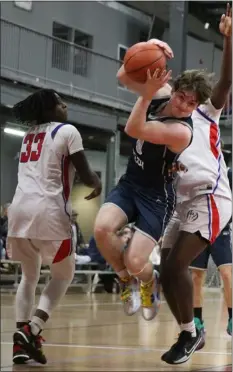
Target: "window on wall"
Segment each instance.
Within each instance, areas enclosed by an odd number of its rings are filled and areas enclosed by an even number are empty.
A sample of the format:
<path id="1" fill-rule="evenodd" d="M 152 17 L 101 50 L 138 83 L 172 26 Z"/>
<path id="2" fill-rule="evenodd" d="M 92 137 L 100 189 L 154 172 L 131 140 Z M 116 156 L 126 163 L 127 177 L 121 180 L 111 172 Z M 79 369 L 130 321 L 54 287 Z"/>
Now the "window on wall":
<path id="1" fill-rule="evenodd" d="M 128 48 L 129 47 L 127 47 L 123 45 L 119 44 L 118 47 L 118 60 L 122 61 L 123 62 L 126 52 Z"/>
<path id="2" fill-rule="evenodd" d="M 52 35 L 58 39 L 60 40 L 53 40 L 52 53 L 52 67 L 62 70 L 67 71 L 69 70 L 70 54 L 70 46 L 65 42 L 73 40 L 72 39 L 72 30 L 71 28 L 53 21 L 53 30 Z"/>
<path id="3" fill-rule="evenodd" d="M 144 31 L 140 31 L 139 40 L 139 42 L 146 42 L 148 38 L 148 33 L 150 32 L 146 31 L 142 30 Z"/>
<path id="4" fill-rule="evenodd" d="M 25 1 L 14 1 L 15 6 L 19 7 L 19 8 L 29 11 L 33 10 L 32 9 L 32 1 L 27 0 Z"/>
<path id="5" fill-rule="evenodd" d="M 119 44 L 118 47 L 117 59 L 122 62 L 123 62 L 126 52 L 128 48 L 129 47 L 127 47 L 123 45 Z M 121 84 L 118 80 L 118 87 L 125 89 L 127 89 Z"/>
<path id="6" fill-rule="evenodd" d="M 86 50 L 82 49 L 77 46 L 79 46 L 91 49 L 93 40 L 92 36 L 86 34 L 78 30 L 74 30 L 74 43 L 75 45 L 74 50 L 73 69 L 73 73 L 79 75 L 83 76 L 87 76 L 88 74 L 88 68 L 90 64 L 90 62 L 91 54 Z"/>
<path id="7" fill-rule="evenodd" d="M 79 75 L 86 77 L 88 74 L 88 67 L 90 64 L 90 59 L 91 55 L 88 51 L 79 47 L 82 47 L 91 49 L 93 40 L 92 36 L 88 35 L 84 33 L 79 30 L 73 29 L 69 27 L 56 22 L 53 22 L 53 36 L 60 40 L 53 40 L 52 61 L 52 67 L 56 68 L 61 70 L 68 71 L 72 70 L 73 73 Z M 67 41 L 72 43 L 75 45 L 68 44 L 67 45 Z"/>

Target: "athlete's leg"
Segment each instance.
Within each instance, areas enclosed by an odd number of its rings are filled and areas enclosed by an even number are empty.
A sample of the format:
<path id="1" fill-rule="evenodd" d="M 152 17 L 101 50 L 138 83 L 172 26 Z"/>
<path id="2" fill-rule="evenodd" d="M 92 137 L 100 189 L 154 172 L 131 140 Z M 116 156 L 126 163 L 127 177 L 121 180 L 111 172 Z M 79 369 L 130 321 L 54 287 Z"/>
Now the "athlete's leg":
<path id="1" fill-rule="evenodd" d="M 206 271 L 194 268 L 192 268 L 191 271 L 192 275 L 193 287 L 193 296 L 194 312 L 194 316 L 202 321 L 202 317 L 203 297 L 203 287 L 206 275 Z"/>
<path id="2" fill-rule="evenodd" d="M 121 237 L 116 233 L 134 217 L 135 209 L 133 199 L 133 190 L 129 189 L 129 186 L 118 184 L 110 193 L 106 200 L 105 204 L 101 207 L 96 219 L 94 226 L 94 236 L 98 249 L 107 262 L 111 265 L 120 278 L 126 278 L 129 276 L 125 268 L 123 256 L 123 243 Z"/>
<path id="3" fill-rule="evenodd" d="M 164 235 L 162 242 L 161 256 L 160 271 L 160 279 L 163 289 L 164 298 L 165 297 L 171 311 L 176 319 L 178 325 L 181 325 L 181 319 L 179 310 L 175 295 L 171 289 L 169 281 L 167 281 L 165 276 L 166 274 L 166 269 L 165 267 L 167 258 L 173 245 L 176 241 L 178 237 L 180 222 L 178 214 L 175 212 L 171 218 L 165 230 Z"/>
<path id="4" fill-rule="evenodd" d="M 232 335 L 232 264 L 227 264 L 229 265 L 224 265 L 219 267 L 219 271 L 223 282 L 224 290 L 224 294 L 225 300 L 228 310 L 228 318 L 227 333 L 230 335 Z"/>
<path id="5" fill-rule="evenodd" d="M 136 230 L 125 252 L 124 262 L 127 269 L 131 274 L 139 279 L 145 283 L 147 283 L 151 281 L 153 277 L 153 265 L 151 261 L 149 261 L 149 257 L 155 245 L 155 241 L 149 237 Z"/>
<path id="6" fill-rule="evenodd" d="M 193 307 L 193 290 L 191 277 L 189 271 L 189 267 L 192 261 L 206 248 L 208 239 L 211 241 L 215 239 L 220 230 L 226 223 L 229 216 L 225 214 L 225 210 L 230 210 L 228 201 L 215 200 L 213 196 L 208 196 L 204 195 L 196 198 L 178 207 L 181 218 L 180 232 L 177 240 L 174 246 L 171 250 L 166 261 L 162 278 L 162 284 L 169 281 L 171 289 L 174 292 L 179 309 L 182 323 L 181 328 L 184 332 L 181 332 L 178 342 L 179 350 L 178 354 L 177 347 L 173 347 L 166 353 L 161 358 L 169 364 L 178 364 L 187 361 L 202 341 L 202 337 L 200 331 L 196 331 L 194 322 Z M 223 213 L 219 214 L 220 209 Z"/>
<path id="7" fill-rule="evenodd" d="M 98 213 L 95 221 L 94 230 L 94 237 L 96 241 L 97 246 L 101 254 L 104 258 L 112 267 L 115 271 L 121 278 L 129 275 L 125 270 L 125 266 L 123 256 L 123 243 L 121 237 L 117 233 L 123 226 L 127 224 L 127 217 L 123 210 L 116 205 L 108 203 L 103 205 L 100 209 Z"/>
<path id="8" fill-rule="evenodd" d="M 157 313 L 160 302 L 158 297 L 159 293 L 158 284 L 155 275 L 152 262 L 149 261 L 149 257 L 154 247 L 155 243 L 152 239 L 138 231 L 135 231 L 134 235 L 130 243 L 125 252 L 125 265 L 129 273 L 141 281 L 141 296 L 142 311 L 143 317 L 147 320 L 151 320 Z M 143 292 L 142 290 L 143 285 Z"/>
<path id="9" fill-rule="evenodd" d="M 94 235 L 98 249 L 102 255 L 115 271 L 120 279 L 119 282 L 121 289 L 121 298 L 124 310 L 127 315 L 132 315 L 140 308 L 140 300 L 138 292 L 138 284 L 136 280 L 130 276 L 125 266 L 124 259 L 124 242 L 117 232 L 131 220 L 135 214 L 135 208 L 133 198 L 133 190 L 128 188 L 130 186 L 121 184 L 114 188 L 107 198 L 106 203 L 101 208 L 96 219 L 94 229 Z"/>
<path id="10" fill-rule="evenodd" d="M 55 241 L 43 241 L 33 240 L 32 243 L 34 246 L 40 253 L 43 262 L 50 265 L 51 269 L 51 279 L 44 289 L 41 295 L 38 306 L 28 325 L 22 328 L 14 334 L 14 339 L 24 345 L 25 348 L 31 357 L 40 363 L 45 364 L 46 360 L 42 350 L 41 339 L 39 335 L 42 330 L 52 311 L 65 294 L 73 278 L 75 267 L 75 260 L 74 253 L 72 253 L 72 248 L 71 239 L 66 239 L 68 240 L 53 242 Z"/>
<path id="11" fill-rule="evenodd" d="M 211 254 L 215 264 L 218 268 L 221 277 L 223 282 L 224 290 L 224 294 L 225 300 L 228 310 L 228 321 L 227 330 L 228 334 L 232 335 L 232 250 L 231 231 L 228 225 L 221 233 L 214 243 L 212 244 L 211 249 Z"/>
<path id="12" fill-rule="evenodd" d="M 16 316 L 16 328 L 19 329 L 28 323 L 31 318 L 31 315 L 35 301 L 35 293 L 40 274 L 41 260 L 39 252 L 33 247 L 29 239 L 11 238 L 7 238 L 7 249 L 10 259 L 21 261 L 21 266 L 22 274 L 20 283 L 17 289 L 16 296 L 15 306 Z M 13 362 L 17 364 L 22 364 L 28 360 L 29 360 L 29 356 L 22 346 L 16 342 L 14 342 L 13 349 Z"/>
<path id="13" fill-rule="evenodd" d="M 204 323 L 202 315 L 203 299 L 203 288 L 206 275 L 206 270 L 207 270 L 210 253 L 210 244 L 199 256 L 194 259 L 190 266 L 191 271 L 192 275 L 193 287 L 193 295 L 194 317 L 194 322 L 197 329 L 201 332 L 203 336 L 203 341 L 205 337 Z M 201 347 L 205 346 L 202 343 Z"/>
<path id="14" fill-rule="evenodd" d="M 127 270 L 140 280 L 140 288 L 142 311 L 143 317 L 147 320 L 151 320 L 157 314 L 160 303 L 159 294 L 158 273 L 153 270 L 153 265 L 149 260 L 152 251 L 156 243 L 160 238 L 163 231 L 165 220 L 168 216 L 168 210 L 166 200 L 162 196 L 146 194 L 141 189 L 135 196 L 135 201 L 137 208 L 138 214 L 135 226 L 136 231 L 126 252 L 125 259 Z"/>

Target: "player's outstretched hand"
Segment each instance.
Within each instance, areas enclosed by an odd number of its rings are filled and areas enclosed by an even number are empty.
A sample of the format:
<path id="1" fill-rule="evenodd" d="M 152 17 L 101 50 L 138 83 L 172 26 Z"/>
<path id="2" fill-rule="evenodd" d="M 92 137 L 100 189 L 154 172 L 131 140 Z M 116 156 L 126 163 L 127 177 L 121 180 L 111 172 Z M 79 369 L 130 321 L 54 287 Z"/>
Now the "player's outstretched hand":
<path id="1" fill-rule="evenodd" d="M 154 97 L 158 90 L 165 86 L 171 78 L 172 71 L 170 69 L 168 72 L 165 70 L 161 71 L 160 69 L 156 69 L 152 76 L 150 70 L 147 71 L 147 79 L 145 83 L 144 82 L 143 93 L 143 98 L 150 100 Z"/>
<path id="2" fill-rule="evenodd" d="M 90 200 L 95 198 L 99 196 L 101 194 L 102 190 L 102 186 L 101 184 L 97 186 L 90 194 L 85 197 L 86 200 Z"/>
<path id="3" fill-rule="evenodd" d="M 168 59 L 174 58 L 174 54 L 171 48 L 167 43 L 162 41 L 158 39 L 151 39 L 146 43 L 155 44 L 153 45 L 158 45 L 164 52 L 164 53 Z"/>
<path id="4" fill-rule="evenodd" d="M 228 2 L 226 10 L 226 14 L 223 14 L 220 21 L 219 25 L 219 29 L 222 35 L 223 35 L 226 37 L 231 37 L 232 35 L 232 10 L 229 3 Z"/>

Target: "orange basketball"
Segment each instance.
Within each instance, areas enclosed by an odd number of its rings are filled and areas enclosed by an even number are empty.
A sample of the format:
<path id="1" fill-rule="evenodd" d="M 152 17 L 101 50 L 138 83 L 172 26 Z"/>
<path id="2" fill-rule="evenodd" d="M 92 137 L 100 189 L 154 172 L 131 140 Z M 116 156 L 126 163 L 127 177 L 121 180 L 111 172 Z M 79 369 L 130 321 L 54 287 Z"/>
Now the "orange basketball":
<path id="1" fill-rule="evenodd" d="M 132 80 L 137 82 L 144 83 L 147 78 L 147 70 L 149 69 L 151 71 L 152 75 L 156 69 L 164 70 L 166 67 L 166 57 L 163 51 L 159 46 L 145 42 L 141 42 L 134 45 L 128 49 L 125 55 L 124 60 L 124 67 L 127 74 Z"/>

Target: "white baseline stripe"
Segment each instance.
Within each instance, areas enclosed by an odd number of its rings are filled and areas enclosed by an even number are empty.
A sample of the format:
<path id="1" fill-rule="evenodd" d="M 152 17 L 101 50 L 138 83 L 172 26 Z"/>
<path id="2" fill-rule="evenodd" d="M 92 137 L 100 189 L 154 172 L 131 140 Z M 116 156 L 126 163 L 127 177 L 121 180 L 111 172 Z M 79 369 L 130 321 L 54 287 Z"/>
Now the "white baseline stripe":
<path id="1" fill-rule="evenodd" d="M 141 347 L 131 347 L 117 346 L 119 345 L 113 346 L 109 346 L 105 345 L 101 346 L 97 345 L 89 345 L 69 344 L 52 344 L 54 343 L 49 344 L 45 343 L 45 346 L 52 347 L 58 347 L 77 348 L 98 349 L 102 350 L 106 349 L 111 350 L 116 350 L 143 351 L 153 351 L 164 352 L 168 350 L 166 349 L 159 348 Z M 214 351 L 199 351 L 195 353 L 204 354 L 227 355 L 232 355 L 232 353 L 230 352 L 221 352 L 213 350 Z M 1 342 L 2 345 L 13 345 L 13 343 L 11 342 Z"/>

